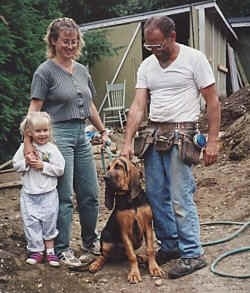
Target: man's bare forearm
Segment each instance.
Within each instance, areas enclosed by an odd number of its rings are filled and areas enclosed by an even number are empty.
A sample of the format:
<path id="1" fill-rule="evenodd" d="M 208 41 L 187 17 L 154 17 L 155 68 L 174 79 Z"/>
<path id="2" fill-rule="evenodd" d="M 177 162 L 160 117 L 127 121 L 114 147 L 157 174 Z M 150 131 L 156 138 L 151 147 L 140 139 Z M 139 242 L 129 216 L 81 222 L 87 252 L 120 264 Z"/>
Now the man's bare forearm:
<path id="1" fill-rule="evenodd" d="M 135 108 L 132 107 L 129 111 L 129 113 L 127 123 L 125 138 L 125 143 L 131 143 L 134 136 L 140 125 L 143 120 L 144 116 L 144 111 L 140 111 Z"/>
<path id="2" fill-rule="evenodd" d="M 148 94 L 147 89 L 136 89 L 136 92 L 134 100 L 131 106 L 128 114 L 128 118 L 125 137 L 125 144 L 129 144 L 132 143 L 132 140 L 134 136 L 145 116 L 145 112 L 147 104 L 148 96 Z"/>
<path id="3" fill-rule="evenodd" d="M 208 140 L 212 142 L 217 140 L 219 133 L 220 126 L 221 116 L 220 102 L 217 100 L 215 100 L 207 106 L 208 127 Z"/>

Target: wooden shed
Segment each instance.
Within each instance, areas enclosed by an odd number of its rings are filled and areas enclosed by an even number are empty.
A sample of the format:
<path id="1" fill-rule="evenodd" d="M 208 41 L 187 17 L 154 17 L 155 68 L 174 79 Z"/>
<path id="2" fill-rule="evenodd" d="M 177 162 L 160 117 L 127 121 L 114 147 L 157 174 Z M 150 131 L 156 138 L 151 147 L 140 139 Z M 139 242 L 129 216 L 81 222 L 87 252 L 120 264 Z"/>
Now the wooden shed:
<path id="1" fill-rule="evenodd" d="M 126 106 L 129 107 L 134 96 L 134 90 L 136 79 L 136 73 L 139 65 L 144 58 L 148 56 L 143 47 L 143 26 L 146 20 L 152 16 L 168 15 L 175 20 L 177 29 L 177 41 L 184 44 L 189 45 L 200 50 L 205 53 L 208 59 L 211 64 L 216 78 L 219 95 L 225 96 L 229 94 L 232 87 L 227 85 L 229 70 L 227 59 L 227 47 L 229 43 L 231 48 L 237 39 L 237 36 L 215 1 L 205 1 L 192 4 L 184 5 L 127 16 L 103 20 L 82 24 L 80 27 L 83 33 L 88 30 L 105 30 L 107 39 L 112 43 L 114 48 L 119 48 L 117 55 L 104 58 L 92 67 L 91 71 L 97 91 L 97 105 L 100 113 L 106 101 L 105 81 L 114 82 L 122 82 L 125 78 L 127 82 L 126 91 Z"/>
<path id="2" fill-rule="evenodd" d="M 236 48 L 243 71 L 242 73 L 244 82 L 249 84 L 250 78 L 250 53 L 249 55 L 250 49 L 250 17 L 239 17 L 235 18 L 230 18 L 229 21 L 231 24 L 239 39 L 237 43 Z"/>

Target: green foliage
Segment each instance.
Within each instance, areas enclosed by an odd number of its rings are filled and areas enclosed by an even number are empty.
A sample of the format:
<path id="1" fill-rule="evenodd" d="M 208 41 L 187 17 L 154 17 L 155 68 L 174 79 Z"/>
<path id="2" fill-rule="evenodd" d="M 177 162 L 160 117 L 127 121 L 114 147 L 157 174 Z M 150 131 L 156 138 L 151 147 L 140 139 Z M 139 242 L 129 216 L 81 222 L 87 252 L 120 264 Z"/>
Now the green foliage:
<path id="1" fill-rule="evenodd" d="M 222 10 L 226 17 L 233 17 L 250 16 L 250 0 L 240 0 L 242 1 L 236 0 L 217 0 L 217 2 L 219 6 Z"/>
<path id="2" fill-rule="evenodd" d="M 151 10 L 162 9 L 174 6 L 189 4 L 198 2 L 202 2 L 202 0 L 133 0 L 101 0 L 103 1 L 95 0 L 60 0 L 60 6 L 63 12 L 67 15 L 67 14 L 77 20 L 78 23 L 82 23 L 97 20 L 115 17 L 118 16 L 130 15 L 136 13 L 140 13 Z M 238 16 L 250 16 L 250 0 L 216 0 L 219 6 L 227 17 Z"/>
<path id="3" fill-rule="evenodd" d="M 50 17 L 52 18 L 59 15 L 56 9 L 55 1 L 45 1 L 39 0 L 35 1 L 29 0 L 23 0 L 5 1 L 1 0 L 1 7 L 0 30 L 0 69 L 1 73 L 0 78 L 0 122 L 1 126 L 0 137 L 0 161 L 6 161 L 12 156 L 20 141 L 19 124 L 26 112 L 28 107 L 30 86 L 32 75 L 35 69 L 44 57 L 44 43 L 42 39 Z"/>
<path id="4" fill-rule="evenodd" d="M 0 162 L 8 160 L 12 157 L 20 142 L 19 125 L 27 111 L 29 103 L 30 86 L 33 73 L 37 67 L 45 58 L 45 44 L 43 40 L 48 24 L 55 18 L 62 16 L 62 14 L 58 8 L 58 0 L 52 0 L 48 1 L 42 0 L 15 0 L 11 1 L 5 0 L 1 0 L 0 31 L 0 120 L 1 127 L 0 134 Z M 106 41 L 104 32 L 94 32 L 85 34 L 86 49 L 83 52 L 82 62 L 91 66 L 100 59 L 101 55 L 107 56 L 115 53 L 110 43 Z M 68 4 L 69 9 L 71 4 Z"/>
<path id="5" fill-rule="evenodd" d="M 152 10 L 156 5 L 157 7 L 157 0 L 128 0 L 124 3 L 125 2 L 122 2 L 111 7 L 111 12 L 118 16 L 126 15 L 130 15 L 132 13 L 138 13 L 147 11 Z"/>

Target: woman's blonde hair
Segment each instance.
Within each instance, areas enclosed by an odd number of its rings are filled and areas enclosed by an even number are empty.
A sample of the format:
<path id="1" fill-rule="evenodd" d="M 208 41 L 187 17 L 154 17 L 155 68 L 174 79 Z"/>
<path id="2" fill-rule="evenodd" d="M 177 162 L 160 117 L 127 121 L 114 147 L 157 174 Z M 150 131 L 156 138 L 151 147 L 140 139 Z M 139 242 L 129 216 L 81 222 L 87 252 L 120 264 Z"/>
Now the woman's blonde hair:
<path id="1" fill-rule="evenodd" d="M 74 59 L 78 59 L 81 55 L 81 51 L 84 46 L 84 41 L 81 34 L 79 27 L 75 22 L 73 19 L 65 17 L 61 18 L 58 18 L 52 21 L 49 25 L 47 29 L 46 36 L 45 34 L 44 40 L 47 44 L 46 53 L 47 58 L 51 59 L 52 58 L 56 56 L 56 52 L 54 44 L 53 46 L 53 42 L 57 41 L 60 32 L 64 30 L 73 30 L 77 32 L 78 47 L 76 53 L 74 57 Z"/>
<path id="2" fill-rule="evenodd" d="M 27 133 L 31 131 L 36 127 L 43 127 L 45 124 L 49 129 L 49 133 L 50 133 L 49 137 L 49 141 L 51 141 L 53 140 L 52 135 L 52 126 L 51 119 L 48 113 L 43 111 L 37 111 L 33 112 L 30 112 L 24 119 L 20 124 L 20 131 L 22 136 L 26 135 Z"/>

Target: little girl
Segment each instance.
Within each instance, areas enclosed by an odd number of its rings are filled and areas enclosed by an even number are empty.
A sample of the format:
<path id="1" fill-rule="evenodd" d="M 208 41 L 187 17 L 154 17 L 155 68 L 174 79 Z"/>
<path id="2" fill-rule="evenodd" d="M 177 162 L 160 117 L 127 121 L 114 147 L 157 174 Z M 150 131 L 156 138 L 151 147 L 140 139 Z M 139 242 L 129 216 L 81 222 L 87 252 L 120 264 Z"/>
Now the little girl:
<path id="1" fill-rule="evenodd" d="M 13 166 L 17 172 L 22 172 L 22 188 L 20 194 L 20 201 L 21 213 L 24 225 L 24 231 L 27 242 L 28 257 L 25 263 L 32 264 L 42 263 L 46 254 L 46 261 L 52 266 L 59 266 L 59 261 L 54 251 L 54 240 L 58 233 L 56 227 L 59 203 L 57 189 L 57 177 L 63 175 L 64 171 L 65 162 L 63 157 L 56 145 L 51 142 L 52 136 L 51 121 L 49 115 L 45 112 L 30 112 L 21 124 L 20 128 L 22 135 L 26 134 L 31 137 L 35 152 L 24 154 L 24 147 L 23 142 L 14 156 L 13 161 Z M 25 159 L 29 156 L 29 160 Z"/>

